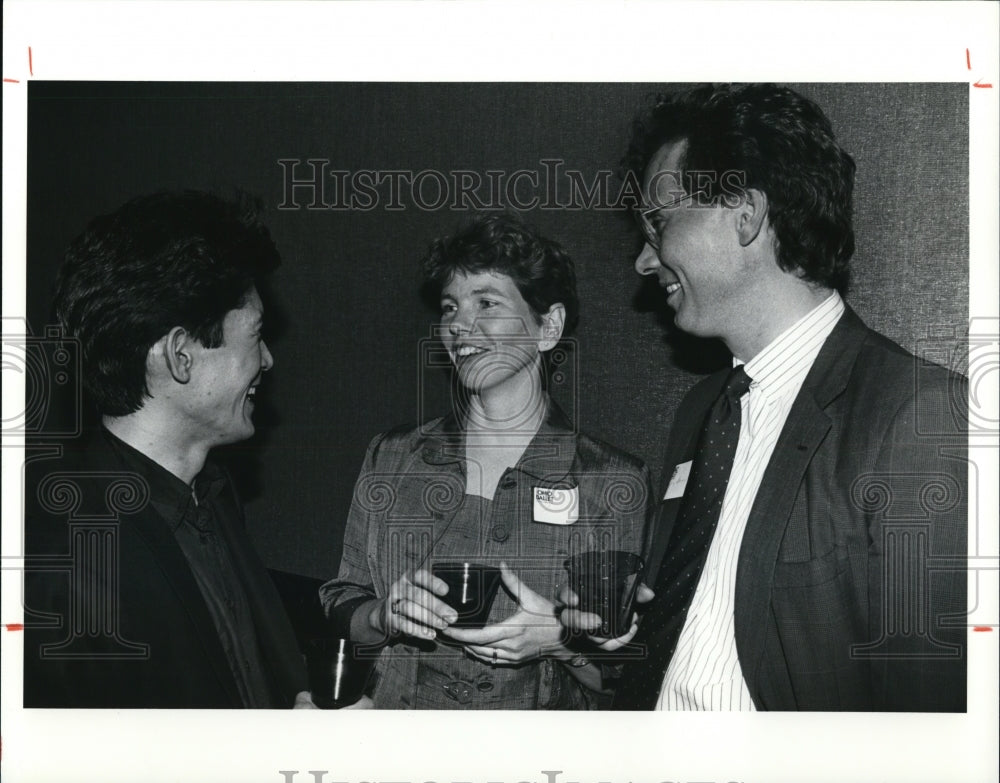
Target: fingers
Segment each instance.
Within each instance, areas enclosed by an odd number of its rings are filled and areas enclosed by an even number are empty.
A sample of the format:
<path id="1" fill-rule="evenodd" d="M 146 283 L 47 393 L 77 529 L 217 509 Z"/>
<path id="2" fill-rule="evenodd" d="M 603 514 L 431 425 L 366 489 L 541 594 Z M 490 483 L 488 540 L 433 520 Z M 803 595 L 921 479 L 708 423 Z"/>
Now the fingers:
<path id="1" fill-rule="evenodd" d="M 319 709 L 312 700 L 310 691 L 303 691 L 296 694 L 293 709 Z"/>
<path id="2" fill-rule="evenodd" d="M 443 596 L 447 594 L 448 590 L 447 584 L 442 580 L 424 569 L 420 569 L 413 573 L 411 580 L 412 583 L 429 591 L 439 596 Z"/>
<path id="3" fill-rule="evenodd" d="M 636 602 L 643 604 L 650 602 L 655 596 L 655 592 L 644 583 L 640 583 L 636 593 Z"/>
<path id="4" fill-rule="evenodd" d="M 450 638 L 468 645 L 494 645 L 501 641 L 508 640 L 518 633 L 518 629 L 514 626 L 498 624 L 488 626 L 478 629 L 447 628 L 447 634 Z"/>
<path id="5" fill-rule="evenodd" d="M 598 614 L 568 608 L 559 613 L 559 621 L 566 629 L 575 634 L 586 634 L 595 630 L 601 626 L 602 620 Z"/>
<path id="6" fill-rule="evenodd" d="M 579 599 L 576 593 L 569 586 L 564 586 L 559 590 L 558 597 L 559 603 L 568 608 L 576 607 L 579 603 Z"/>
<path id="7" fill-rule="evenodd" d="M 629 631 L 625 635 L 611 639 L 603 639 L 599 637 L 591 637 L 591 641 L 598 647 L 604 651 L 611 652 L 619 649 L 631 642 L 638 630 L 637 615 L 633 615 L 633 622 Z"/>
<path id="8" fill-rule="evenodd" d="M 551 616 L 554 612 L 555 604 L 530 588 L 503 562 L 500 563 L 501 576 L 504 586 L 517 602 L 521 610 L 540 617 Z"/>
<path id="9" fill-rule="evenodd" d="M 505 562 L 500 563 L 501 578 L 505 587 L 520 605 L 524 600 L 523 596 L 529 594 L 533 596 L 537 595 L 526 586 L 521 581 L 513 571 L 509 568 Z"/>
<path id="10" fill-rule="evenodd" d="M 434 639 L 437 631 L 447 628 L 449 624 L 457 619 L 457 613 L 436 596 L 447 593 L 447 585 L 426 571 L 419 570 L 411 575 L 404 575 L 391 587 L 385 605 L 386 626 L 391 633 L 408 635 L 428 639 Z"/>
<path id="11" fill-rule="evenodd" d="M 533 659 L 538 657 L 538 650 L 529 648 L 515 649 L 508 649 L 496 646 L 466 645 L 463 649 L 473 658 L 493 666 L 510 665 Z"/>
<path id="12" fill-rule="evenodd" d="M 587 636 L 590 642 L 601 649 L 609 652 L 619 649 L 629 643 L 634 637 L 638 630 L 638 613 L 633 613 L 631 628 L 626 634 L 611 639 L 592 634 L 603 625 L 599 615 L 574 609 L 566 608 L 559 615 L 560 622 L 571 634 L 583 634 Z"/>
<path id="13" fill-rule="evenodd" d="M 495 647 L 476 645 L 468 645 L 463 649 L 472 657 L 485 663 L 496 665 L 512 662 L 508 659 L 508 653 Z"/>

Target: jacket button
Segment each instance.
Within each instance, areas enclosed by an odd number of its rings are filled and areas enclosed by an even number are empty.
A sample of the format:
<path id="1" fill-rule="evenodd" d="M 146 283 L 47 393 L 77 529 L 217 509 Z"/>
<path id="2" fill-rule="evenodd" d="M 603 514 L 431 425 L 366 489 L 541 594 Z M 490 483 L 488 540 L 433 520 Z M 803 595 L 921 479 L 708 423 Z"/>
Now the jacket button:
<path id="1" fill-rule="evenodd" d="M 489 680 L 483 680 L 478 682 L 476 687 L 480 692 L 487 693 L 493 690 L 494 684 Z"/>
<path id="2" fill-rule="evenodd" d="M 472 698 L 472 690 L 469 684 L 459 681 L 450 681 L 442 686 L 446 694 L 451 698 L 461 704 L 467 704 L 471 702 Z"/>
<path id="3" fill-rule="evenodd" d="M 509 539 L 509 531 L 504 525 L 497 525 L 492 528 L 491 535 L 494 540 L 501 543 Z"/>

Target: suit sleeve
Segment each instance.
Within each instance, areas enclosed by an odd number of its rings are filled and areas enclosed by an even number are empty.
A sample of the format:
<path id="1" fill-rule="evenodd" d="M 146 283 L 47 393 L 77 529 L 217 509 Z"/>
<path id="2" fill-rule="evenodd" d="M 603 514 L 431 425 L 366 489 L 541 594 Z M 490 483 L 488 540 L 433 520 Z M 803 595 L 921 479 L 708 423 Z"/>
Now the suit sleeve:
<path id="1" fill-rule="evenodd" d="M 337 576 L 320 587 L 320 600 L 335 633 L 349 639 L 351 618 L 360 605 L 378 596 L 369 562 L 368 542 L 374 525 L 378 524 L 376 513 L 387 498 L 391 498 L 391 487 L 377 480 L 381 471 L 376 465 L 385 435 L 379 435 L 369 444 L 360 475 L 356 481 L 344 536 L 342 557 Z"/>
<path id="2" fill-rule="evenodd" d="M 872 544 L 869 562 L 870 638 L 878 641 L 856 649 L 856 653 L 871 657 L 875 708 L 896 711 L 964 711 L 966 707 L 966 677 L 968 513 L 966 383 L 962 377 L 940 373 L 932 382 L 918 383 L 916 392 L 897 411 L 879 452 L 878 476 L 884 477 L 880 486 L 856 500 L 873 504 L 880 512 L 872 515 L 869 533 Z"/>

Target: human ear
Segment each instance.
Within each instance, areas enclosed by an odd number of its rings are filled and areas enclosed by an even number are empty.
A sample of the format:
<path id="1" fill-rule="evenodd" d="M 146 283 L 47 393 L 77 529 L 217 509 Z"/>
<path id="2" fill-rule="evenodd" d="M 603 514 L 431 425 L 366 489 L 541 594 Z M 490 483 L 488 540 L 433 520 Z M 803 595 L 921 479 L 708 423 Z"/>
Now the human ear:
<path id="1" fill-rule="evenodd" d="M 737 230 L 741 246 L 745 247 L 753 243 L 760 233 L 768 213 L 768 200 L 766 194 L 762 191 L 753 188 L 744 190 L 742 199 L 736 209 Z"/>
<path id="2" fill-rule="evenodd" d="M 566 315 L 565 306 L 561 303 L 555 303 L 549 308 L 548 312 L 542 315 L 542 336 L 539 342 L 539 350 L 543 352 L 550 350 L 558 343 L 562 336 Z"/>
<path id="3" fill-rule="evenodd" d="M 175 327 L 154 346 L 154 351 L 159 345 L 159 352 L 165 367 L 175 382 L 185 384 L 189 382 L 191 377 L 191 368 L 193 361 L 193 348 L 195 342 L 187 331 L 182 327 Z"/>

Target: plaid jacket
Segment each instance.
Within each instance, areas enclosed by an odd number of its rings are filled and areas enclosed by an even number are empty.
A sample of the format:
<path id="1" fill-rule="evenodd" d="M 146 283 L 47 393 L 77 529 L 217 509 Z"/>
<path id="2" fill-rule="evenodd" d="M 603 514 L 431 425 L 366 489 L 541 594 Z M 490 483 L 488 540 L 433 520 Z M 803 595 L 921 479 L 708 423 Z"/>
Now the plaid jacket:
<path id="1" fill-rule="evenodd" d="M 566 577 L 562 564 L 572 553 L 599 548 L 644 552 L 652 495 L 647 468 L 638 459 L 574 431 L 559 408 L 551 402 L 548 417 L 516 465 L 503 474 L 482 525 L 470 525 L 454 522 L 465 492 L 464 439 L 455 416 L 437 419 L 415 429 L 393 431 L 377 436 L 370 445 L 353 496 L 338 576 L 320 588 L 323 604 L 335 627 L 346 637 L 355 608 L 374 597 L 385 598 L 392 583 L 406 571 L 429 566 L 434 561 L 462 559 L 494 564 L 504 560 L 530 589 L 553 601 Z M 536 660 L 515 668 L 491 667 L 458 656 L 454 665 L 442 661 L 451 652 L 442 645 L 401 638 L 380 649 L 373 699 L 379 708 L 488 708 L 511 709 L 581 708 L 589 705 L 589 698 L 559 662 L 548 659 Z M 576 490 L 578 518 L 569 525 L 540 522 L 537 500 L 548 489 Z M 505 619 L 517 610 L 516 602 L 501 589 L 493 606 L 490 624 Z"/>

